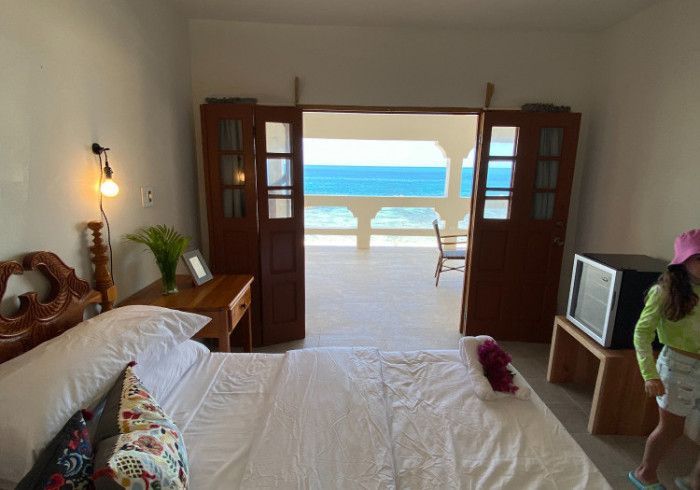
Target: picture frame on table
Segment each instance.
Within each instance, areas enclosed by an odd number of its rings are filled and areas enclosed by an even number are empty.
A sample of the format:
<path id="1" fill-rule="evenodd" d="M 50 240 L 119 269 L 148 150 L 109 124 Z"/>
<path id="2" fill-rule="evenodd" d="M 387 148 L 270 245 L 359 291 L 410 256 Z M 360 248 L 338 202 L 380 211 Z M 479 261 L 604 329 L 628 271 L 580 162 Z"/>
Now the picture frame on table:
<path id="1" fill-rule="evenodd" d="M 201 253 L 198 249 L 194 249 L 194 250 L 183 253 L 182 258 L 192 278 L 195 285 L 199 286 L 211 280 L 213 276 L 206 263 Z"/>

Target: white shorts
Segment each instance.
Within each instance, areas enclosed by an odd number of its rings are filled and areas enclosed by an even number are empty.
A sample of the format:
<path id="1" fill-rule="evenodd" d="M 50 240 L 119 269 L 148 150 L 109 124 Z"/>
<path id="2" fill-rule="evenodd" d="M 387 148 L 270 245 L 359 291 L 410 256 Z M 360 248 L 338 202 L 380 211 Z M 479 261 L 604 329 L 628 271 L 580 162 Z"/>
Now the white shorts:
<path id="1" fill-rule="evenodd" d="M 660 408 L 679 416 L 686 417 L 690 414 L 694 407 L 700 407 L 700 360 L 684 355 L 665 346 L 658 358 L 656 366 L 665 389 L 665 395 L 657 397 L 657 402 Z"/>

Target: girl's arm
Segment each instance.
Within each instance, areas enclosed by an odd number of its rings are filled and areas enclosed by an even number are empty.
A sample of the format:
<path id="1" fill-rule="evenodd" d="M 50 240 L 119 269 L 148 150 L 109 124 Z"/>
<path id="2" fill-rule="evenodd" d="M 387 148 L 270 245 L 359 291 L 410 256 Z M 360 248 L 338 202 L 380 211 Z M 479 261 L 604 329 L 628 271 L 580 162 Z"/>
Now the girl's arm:
<path id="1" fill-rule="evenodd" d="M 661 321 L 660 306 L 660 290 L 659 286 L 654 286 L 648 292 L 644 308 L 636 325 L 634 333 L 634 344 L 637 358 L 642 376 L 646 382 L 647 381 L 660 378 L 656 368 L 656 364 L 653 352 L 652 344 L 654 340 L 657 328 Z"/>

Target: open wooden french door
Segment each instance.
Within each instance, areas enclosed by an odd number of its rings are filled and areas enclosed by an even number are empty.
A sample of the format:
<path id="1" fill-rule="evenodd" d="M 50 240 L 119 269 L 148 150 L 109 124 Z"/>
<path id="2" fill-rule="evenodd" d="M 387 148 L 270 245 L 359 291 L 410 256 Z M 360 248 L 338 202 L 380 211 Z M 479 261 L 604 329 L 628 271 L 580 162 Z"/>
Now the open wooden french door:
<path id="1" fill-rule="evenodd" d="M 249 104 L 202 104 L 201 110 L 208 227 L 209 231 L 209 255 L 210 267 L 214 274 L 253 274 L 251 313 L 253 343 L 256 347 L 262 344 L 261 313 L 261 290 L 259 278 L 259 256 L 258 211 L 256 192 L 256 175 L 254 147 L 254 106 Z M 243 345 L 243 329 L 235 329 L 233 336 L 234 345 Z"/>
<path id="2" fill-rule="evenodd" d="M 545 341 L 551 337 L 551 326 L 556 310 L 559 280 L 579 130 L 580 113 L 537 113 L 517 111 L 485 111 L 480 120 L 478 153 L 470 222 L 470 238 L 462 313 L 461 331 L 466 335 L 486 334 L 500 340 Z"/>
<path id="3" fill-rule="evenodd" d="M 304 338 L 305 334 L 304 223 L 302 132 L 302 110 L 296 107 L 255 106 L 255 146 L 257 175 L 262 296 L 262 341 L 266 345 Z"/>

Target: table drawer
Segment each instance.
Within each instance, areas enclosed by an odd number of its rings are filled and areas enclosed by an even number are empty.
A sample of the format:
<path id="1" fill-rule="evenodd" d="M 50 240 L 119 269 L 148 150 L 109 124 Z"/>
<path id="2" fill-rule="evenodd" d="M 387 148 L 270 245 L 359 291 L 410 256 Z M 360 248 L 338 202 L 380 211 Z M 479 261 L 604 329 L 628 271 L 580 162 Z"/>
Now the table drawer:
<path id="1" fill-rule="evenodd" d="M 237 324 L 241 317 L 243 316 L 250 306 L 251 302 L 251 289 L 247 288 L 244 293 L 238 301 L 232 306 L 231 311 L 231 322 L 229 326 L 229 331 L 232 331 Z"/>

